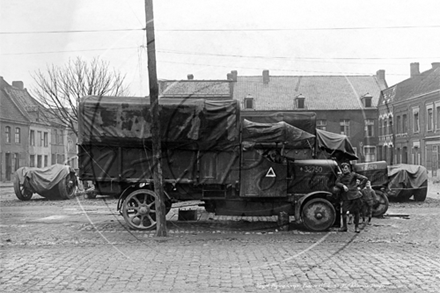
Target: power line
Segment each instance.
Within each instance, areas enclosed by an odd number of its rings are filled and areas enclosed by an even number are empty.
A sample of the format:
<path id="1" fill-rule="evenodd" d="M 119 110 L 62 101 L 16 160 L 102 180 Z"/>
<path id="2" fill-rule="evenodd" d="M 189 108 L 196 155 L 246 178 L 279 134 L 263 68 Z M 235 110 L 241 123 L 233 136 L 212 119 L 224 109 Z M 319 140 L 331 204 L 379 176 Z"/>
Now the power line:
<path id="1" fill-rule="evenodd" d="M 440 58 L 439 56 L 435 57 L 419 57 L 415 56 L 409 57 L 306 57 L 284 56 L 273 56 L 251 55 L 229 54 L 203 53 L 199 52 L 177 51 L 173 50 L 158 50 L 158 52 L 173 54 L 184 55 L 210 56 L 221 57 L 227 57 L 248 58 L 271 59 L 294 59 L 317 60 L 394 60 L 417 59 L 436 59 Z"/>
<path id="2" fill-rule="evenodd" d="M 199 52 L 193 52 L 172 50 L 168 50 L 157 50 L 157 52 L 168 54 L 186 55 L 205 56 L 221 57 L 244 58 L 269 59 L 281 59 L 304 60 L 320 61 L 333 60 L 401 60 L 440 59 L 440 56 L 422 57 L 417 56 L 403 57 L 309 57 L 287 56 L 274 56 L 252 55 L 230 54 L 207 53 Z M 95 49 L 69 50 L 50 51 L 32 52 L 8 53 L 1 53 L 0 55 L 5 56 L 30 55 L 48 54 L 67 53 L 97 51 L 108 51 L 109 48 L 100 48 Z M 117 50 L 146 49 L 142 44 L 141 46 L 127 47 L 114 47 L 109 50 Z"/>
<path id="3" fill-rule="evenodd" d="M 372 27 L 374 26 L 358 27 L 328 27 L 306 28 L 247 28 L 239 29 L 241 28 L 221 29 L 209 29 L 205 28 L 201 29 L 158 29 L 155 31 L 170 32 L 260 32 L 283 31 L 318 31 L 341 30 L 369 30 L 392 29 L 407 29 L 436 28 L 440 28 L 440 25 L 416 25 L 412 26 L 408 25 L 409 26 L 380 26 Z M 71 30 L 49 31 L 4 31 L 0 32 L 0 34 L 12 34 L 40 34 L 85 33 L 113 32 L 130 31 L 142 31 L 146 29 L 144 28 L 127 29 L 113 29 L 91 30 Z"/>
<path id="4" fill-rule="evenodd" d="M 158 29 L 158 31 L 171 32 L 259 32 L 282 31 L 317 31 L 340 30 L 366 30 L 389 29 L 408 29 L 431 28 L 440 28 L 440 25 L 417 25 L 411 26 L 379 26 L 375 27 L 371 26 L 363 27 L 329 27 L 307 28 L 256 28 L 234 29 L 173 29 Z"/>
<path id="5" fill-rule="evenodd" d="M 146 30 L 143 28 L 139 28 L 137 29 L 115 29 L 95 30 L 72 30 L 52 31 L 21 31 L 17 32 L 9 31 L 4 31 L 0 32 L 0 34 L 4 34 L 4 35 L 8 34 L 12 35 L 17 34 L 59 34 L 66 33 L 64 34 L 71 33 L 90 33 L 109 32 L 113 32 L 134 31 L 139 31 Z"/>

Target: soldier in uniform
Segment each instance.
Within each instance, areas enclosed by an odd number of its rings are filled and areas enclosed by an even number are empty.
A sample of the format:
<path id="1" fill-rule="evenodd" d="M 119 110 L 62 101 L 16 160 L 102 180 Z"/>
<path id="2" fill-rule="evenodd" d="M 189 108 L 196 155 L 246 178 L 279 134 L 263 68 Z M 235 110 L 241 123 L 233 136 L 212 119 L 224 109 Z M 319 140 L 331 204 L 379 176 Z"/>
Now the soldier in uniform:
<path id="1" fill-rule="evenodd" d="M 347 163 L 342 163 L 341 166 L 342 170 L 342 174 L 337 178 L 336 183 L 336 187 L 340 188 L 340 193 L 342 201 L 342 215 L 343 224 L 339 231 L 342 232 L 347 232 L 347 213 L 349 212 L 354 215 L 355 233 L 360 233 L 359 226 L 359 222 L 360 214 L 362 207 L 362 193 L 358 189 L 357 179 L 360 180 L 360 186 L 363 187 L 368 180 L 368 178 L 360 174 L 351 171 L 351 166 Z"/>

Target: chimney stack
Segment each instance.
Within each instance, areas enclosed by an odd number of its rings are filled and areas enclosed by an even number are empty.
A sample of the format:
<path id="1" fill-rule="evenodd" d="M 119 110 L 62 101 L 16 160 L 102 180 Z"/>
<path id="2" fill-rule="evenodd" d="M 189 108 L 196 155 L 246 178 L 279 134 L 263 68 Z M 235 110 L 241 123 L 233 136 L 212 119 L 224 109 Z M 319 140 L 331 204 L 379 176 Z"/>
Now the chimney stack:
<path id="1" fill-rule="evenodd" d="M 435 68 L 439 68 L 440 66 L 440 62 L 434 62 L 432 63 L 431 63 L 433 70 Z"/>
<path id="2" fill-rule="evenodd" d="M 411 78 L 417 76 L 419 76 L 420 75 L 419 64 L 418 62 L 415 62 L 410 64 L 410 76 Z"/>
<path id="3" fill-rule="evenodd" d="M 268 84 L 270 80 L 269 70 L 263 70 L 263 84 Z"/>
<path id="4" fill-rule="evenodd" d="M 237 82 L 237 78 L 238 74 L 237 70 L 232 70 L 231 73 L 232 81 Z"/>
<path id="5" fill-rule="evenodd" d="M 380 81 L 385 82 L 385 70 L 381 69 L 382 70 L 378 70 L 376 73 L 377 78 L 380 80 Z"/>
<path id="6" fill-rule="evenodd" d="M 23 81 L 13 81 L 12 84 L 12 86 L 21 90 L 23 90 L 24 89 L 24 85 Z"/>
<path id="7" fill-rule="evenodd" d="M 194 75 L 192 74 L 188 74 L 187 77 L 188 80 L 193 80 L 194 79 Z"/>

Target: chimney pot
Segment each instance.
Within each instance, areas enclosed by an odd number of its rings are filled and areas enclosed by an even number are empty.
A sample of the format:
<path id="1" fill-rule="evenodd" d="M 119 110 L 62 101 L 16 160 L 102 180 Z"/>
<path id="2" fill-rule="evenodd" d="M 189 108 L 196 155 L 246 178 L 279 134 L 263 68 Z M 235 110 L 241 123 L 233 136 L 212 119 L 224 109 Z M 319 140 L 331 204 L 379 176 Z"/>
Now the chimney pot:
<path id="1" fill-rule="evenodd" d="M 269 70 L 263 70 L 263 82 L 264 84 L 268 84 L 270 80 Z"/>
<path id="2" fill-rule="evenodd" d="M 418 62 L 415 62 L 410 64 L 410 76 L 411 78 L 417 76 L 419 76 L 420 75 L 419 64 Z"/>
<path id="3" fill-rule="evenodd" d="M 188 80 L 193 80 L 194 79 L 194 75 L 192 74 L 188 74 L 187 77 Z"/>
<path id="4" fill-rule="evenodd" d="M 23 81 L 13 81 L 12 84 L 12 86 L 21 90 L 23 90 L 24 89 L 24 85 Z"/>

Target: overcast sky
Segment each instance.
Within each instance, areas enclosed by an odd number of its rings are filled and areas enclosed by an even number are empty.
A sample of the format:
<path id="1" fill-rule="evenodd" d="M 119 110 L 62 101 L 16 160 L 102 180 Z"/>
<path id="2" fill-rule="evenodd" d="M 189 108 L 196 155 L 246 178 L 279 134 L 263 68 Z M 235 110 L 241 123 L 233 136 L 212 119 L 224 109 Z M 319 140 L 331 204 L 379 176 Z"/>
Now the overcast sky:
<path id="1" fill-rule="evenodd" d="M 432 62 L 440 62 L 440 1 L 384 0 L 357 1 L 353 0 L 288 0 L 284 1 L 236 0 L 154 0 L 154 7 L 158 79 L 186 79 L 187 74 L 193 74 L 196 79 L 225 79 L 228 72 L 236 69 L 239 75 L 260 75 L 263 69 L 268 69 L 271 75 L 374 75 L 378 69 L 385 69 L 388 85 L 393 85 L 409 77 L 411 62 L 419 62 L 421 71 L 429 70 Z M 22 80 L 27 88 L 32 90 L 34 83 L 32 73 L 52 64 L 62 66 L 69 60 L 80 56 L 87 60 L 97 57 L 110 62 L 111 66 L 127 76 L 126 80 L 133 95 L 148 95 L 147 54 L 145 48 L 145 5 L 143 0 L 0 0 L 0 75 L 9 83 L 15 80 Z"/>

